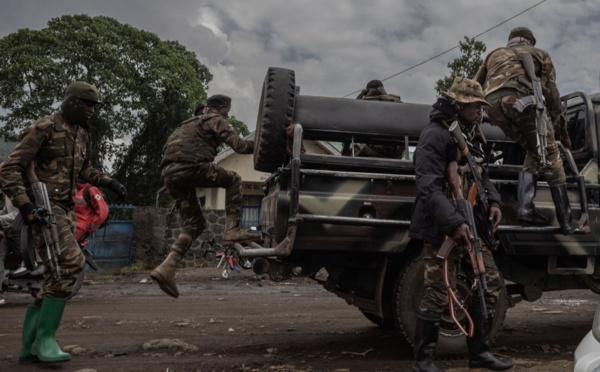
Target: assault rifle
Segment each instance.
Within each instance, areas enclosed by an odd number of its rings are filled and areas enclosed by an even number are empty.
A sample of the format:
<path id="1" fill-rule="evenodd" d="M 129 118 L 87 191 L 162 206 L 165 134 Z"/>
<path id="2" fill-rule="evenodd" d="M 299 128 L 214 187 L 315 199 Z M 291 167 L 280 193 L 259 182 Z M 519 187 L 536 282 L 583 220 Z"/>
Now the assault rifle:
<path id="1" fill-rule="evenodd" d="M 533 95 L 526 96 L 519 99 L 513 104 L 513 109 L 521 113 L 529 106 L 535 106 L 535 118 L 537 138 L 536 147 L 540 161 L 541 167 L 546 166 L 551 164 L 546 158 L 548 127 L 549 119 L 544 102 L 544 98 L 540 79 L 535 74 L 533 59 L 530 53 L 519 53 L 514 50 L 520 61 L 532 85 Z"/>
<path id="2" fill-rule="evenodd" d="M 487 310 L 485 302 L 485 291 L 487 288 L 487 283 L 485 275 L 485 267 L 482 252 L 482 248 L 473 212 L 473 206 L 475 202 L 480 203 L 482 209 L 486 214 L 489 213 L 489 203 L 479 175 L 475 161 L 469 152 L 467 144 L 457 120 L 449 128 L 462 155 L 466 157 L 469 172 L 472 183 L 468 195 L 469 200 L 463 198 L 462 189 L 457 162 L 451 162 L 446 170 L 446 176 L 452 193 L 456 202 L 457 210 L 465 219 L 473 238 L 468 243 L 466 247 L 472 266 L 475 279 L 474 285 L 477 289 L 482 314 L 487 314 Z M 446 260 L 450 253 L 458 244 L 449 236 L 438 251 L 437 257 Z"/>
<path id="3" fill-rule="evenodd" d="M 45 243 L 49 266 L 56 274 L 59 278 L 61 274 L 58 258 L 61 254 L 61 251 L 59 241 L 59 235 L 55 216 L 52 212 L 52 208 L 49 199 L 47 189 L 45 184 L 39 181 L 35 173 L 33 161 L 28 168 L 26 174 L 27 179 L 29 180 L 36 204 L 41 207 L 46 211 L 38 216 L 42 223 L 41 226 L 41 230 Z"/>
<path id="4" fill-rule="evenodd" d="M 485 302 L 485 290 L 487 290 L 487 283 L 485 275 L 485 267 L 482 254 L 482 247 L 478 236 L 472 209 L 471 203 L 463 197 L 461 189 L 461 183 L 456 162 L 453 162 L 447 166 L 446 175 L 450 188 L 455 199 L 458 212 L 464 217 L 469 228 L 473 238 L 467 243 L 466 250 L 469 255 L 475 279 L 474 285 L 477 289 L 482 314 L 487 314 L 487 310 Z M 441 259 L 446 260 L 454 248 L 458 246 L 457 242 L 448 236 L 437 253 L 437 257 Z"/>

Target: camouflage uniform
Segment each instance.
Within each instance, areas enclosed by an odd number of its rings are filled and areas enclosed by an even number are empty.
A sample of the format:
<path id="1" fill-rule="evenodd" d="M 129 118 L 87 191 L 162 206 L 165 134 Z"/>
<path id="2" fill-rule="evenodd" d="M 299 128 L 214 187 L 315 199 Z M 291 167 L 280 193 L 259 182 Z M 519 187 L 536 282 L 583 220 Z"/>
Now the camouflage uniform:
<path id="1" fill-rule="evenodd" d="M 459 165 L 467 160 L 461 158 L 457 146 L 449 130 L 451 123 L 457 119 L 469 143 L 470 152 L 481 152 L 481 138 L 472 120 L 481 113 L 480 105 L 486 104 L 481 86 L 475 81 L 464 78 L 456 78 L 452 87 L 437 100 L 430 114 L 430 122 L 421 133 L 414 156 L 416 186 L 418 191 L 409 229 L 409 237 L 423 242 L 421 257 L 424 262 L 424 287 L 416 315 L 414 346 L 415 361 L 412 370 L 416 372 L 443 371 L 433 363 L 433 356 L 438 339 L 439 327 L 442 314 L 448 306 L 448 295 L 444 280 L 444 261 L 435 256 L 446 236 L 459 236 L 461 240 L 467 239 L 466 220 L 457 209 L 446 178 L 446 172 L 449 165 L 455 162 Z M 499 360 L 492 354 L 489 339 L 493 313 L 483 314 L 477 294 L 473 293 L 466 306 L 474 324 L 473 337 L 467 337 L 470 369 L 483 367 L 495 370 L 504 370 L 512 367 L 512 362 Z M 482 250 L 487 286 L 484 297 L 488 310 L 495 307 L 504 284 L 489 248 L 482 242 Z M 481 166 L 480 171 L 484 190 L 477 192 L 485 192 L 490 206 L 489 215 L 484 215 L 476 203 L 474 211 L 478 232 L 487 231 L 482 224 L 493 218 L 496 223 L 500 220 L 500 195 Z M 447 258 L 450 285 L 452 290 L 456 289 L 457 277 L 460 269 L 472 280 L 474 275 L 469 256 L 459 247 L 455 247 Z M 462 184 L 464 196 L 470 185 L 463 176 Z"/>
<path id="2" fill-rule="evenodd" d="M 223 236 L 223 241 L 234 242 L 248 242 L 258 240 L 258 235 L 248 233 L 239 229 L 241 196 L 241 178 L 237 173 L 224 169 L 213 163 L 219 146 L 224 142 L 238 153 L 248 154 L 253 152 L 254 142 L 241 139 L 224 117 L 229 111 L 231 98 L 220 95 L 208 97 L 206 114 L 187 119 L 172 133 L 164 147 L 161 176 L 169 193 L 175 198 L 183 226 L 181 232 L 171 247 L 169 254 L 162 263 L 153 270 L 150 274 L 164 292 L 176 299 L 179 295 L 175 280 L 176 267 L 195 239 L 202 233 L 206 226 L 206 219 L 196 196 L 196 187 L 208 188 L 221 187 L 226 188 L 226 226 Z"/>
<path id="3" fill-rule="evenodd" d="M 60 236 L 61 255 L 59 257 L 59 264 L 62 271 L 60 278 L 54 276 L 47 262 L 47 255 L 40 224 L 32 225 L 35 249 L 45 265 L 44 284 L 36 299 L 36 303 L 41 303 L 43 297 L 62 298 L 68 297 L 77 278 L 85 264 L 85 259 L 74 237 L 76 222 L 73 197 L 78 177 L 81 177 L 98 186 L 108 186 L 112 179 L 91 166 L 89 159 L 90 149 L 90 136 L 86 128 L 70 124 L 65 118 L 63 112 L 60 111 L 36 121 L 25 130 L 17 146 L 5 162 L 0 172 L 3 183 L 3 191 L 18 208 L 31 201 L 27 192 L 30 183 L 24 181 L 23 176 L 28 165 L 33 162 L 38 180 L 46 185 L 49 198 L 56 218 Z"/>
<path id="4" fill-rule="evenodd" d="M 183 229 L 171 248 L 184 255 L 193 242 L 204 230 L 206 226 L 206 221 L 196 195 L 196 187 L 208 188 L 222 187 L 226 189 L 225 211 L 227 215 L 239 215 L 241 202 L 241 178 L 237 173 L 225 169 L 213 163 L 218 148 L 221 143 L 226 143 L 235 151 L 242 154 L 252 153 L 254 142 L 241 139 L 227 120 L 218 115 L 208 114 L 189 119 L 184 122 L 174 131 L 165 144 L 161 175 L 170 194 L 176 199 L 179 212 L 183 222 Z"/>
<path id="5" fill-rule="evenodd" d="M 475 77 L 485 90 L 486 99 L 491 106 L 488 110 L 488 115 L 492 124 L 500 127 L 508 136 L 512 138 L 527 151 L 523 169 L 537 176 L 540 168 L 540 161 L 536 147 L 535 111 L 531 108 L 520 113 L 512 108 L 518 99 L 532 94 L 525 71 L 515 52 L 520 53 L 528 53 L 532 55 L 536 69 L 536 75 L 540 77 L 547 110 L 553 123 L 558 123 L 564 113 L 556 83 L 556 73 L 551 59 L 548 53 L 527 43 L 521 42 L 510 47 L 499 48 L 491 52 L 486 58 Z M 562 160 L 555 139 L 554 133 L 549 127 L 547 143 L 547 160 L 552 164 L 544 169 L 547 182 L 551 185 L 565 183 L 565 174 Z"/>
<path id="6" fill-rule="evenodd" d="M 78 275 L 84 269 L 85 259 L 75 239 L 76 217 L 74 211 L 74 195 L 78 177 L 98 186 L 106 186 L 124 197 L 127 191 L 121 184 L 92 167 L 89 160 L 90 150 L 89 120 L 94 113 L 100 97 L 96 87 L 83 82 L 73 82 L 67 88 L 59 111 L 33 123 L 24 131 L 19 142 L 0 170 L 4 192 L 19 210 L 25 223 L 31 225 L 34 246 L 45 267 L 43 288 L 36 297 L 35 305 L 28 305 L 23 324 L 22 347 L 18 357 L 19 363 L 47 362 L 52 363 L 69 361 L 72 355 L 62 351 L 56 342 L 55 334 L 60 324 L 67 301 Z M 48 213 L 32 204 L 30 197 L 30 180 L 23 179 L 32 166 L 37 179 L 46 185 L 51 211 L 55 217 L 59 238 L 60 254 L 56 257 L 61 271 L 60 278 L 50 267 L 41 228 L 48 228 L 41 225 L 38 213 Z"/>
<path id="7" fill-rule="evenodd" d="M 578 226 L 572 223 L 572 213 L 565 183 L 566 177 L 556 139 L 560 135 L 563 144 L 569 149 L 570 139 L 566 129 L 564 111 L 556 85 L 556 73 L 550 57 L 547 52 L 534 47 L 536 41 L 530 29 L 523 27 L 518 27 L 511 30 L 506 47 L 494 50 L 486 58 L 475 77 L 485 88 L 486 99 L 490 105 L 488 113 L 491 123 L 499 127 L 527 152 L 522 171 L 519 173 L 517 195 L 518 203 L 517 220 L 525 224 L 548 225 L 552 220 L 536 209 L 534 204 L 540 167 L 543 169 L 546 181 L 549 185 L 555 208 L 556 216 L 563 234 L 571 234 L 577 230 Z M 518 99 L 527 96 L 534 96 L 532 82 L 521 63 L 522 55 L 531 55 L 536 76 L 540 81 L 544 101 L 551 123 L 547 131 L 546 164 L 542 164 L 536 147 L 537 135 L 534 105 L 529 106 L 520 113 L 512 107 Z"/>

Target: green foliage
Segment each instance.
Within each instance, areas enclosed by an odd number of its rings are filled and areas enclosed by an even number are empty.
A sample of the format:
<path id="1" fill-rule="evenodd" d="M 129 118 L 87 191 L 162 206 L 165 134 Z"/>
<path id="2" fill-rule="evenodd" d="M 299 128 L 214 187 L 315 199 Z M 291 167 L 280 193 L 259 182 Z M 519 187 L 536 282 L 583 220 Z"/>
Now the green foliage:
<path id="1" fill-rule="evenodd" d="M 447 64 L 447 67 L 451 69 L 451 74 L 437 81 L 435 89 L 438 94 L 448 91 L 452 84 L 455 77 L 472 77 L 475 75 L 483 61 L 481 56 L 487 49 L 485 44 L 481 41 L 477 41 L 473 38 L 469 38 L 465 35 L 464 42 L 459 42 L 459 49 L 463 55 Z"/>
<path id="2" fill-rule="evenodd" d="M 127 187 L 129 194 L 128 202 L 137 205 L 153 205 L 160 182 L 160 163 L 163 146 L 168 136 L 180 122 L 191 115 L 196 102 L 206 100 L 206 84 L 213 78 L 208 69 L 199 62 L 195 54 L 175 41 L 162 41 L 156 35 L 130 26 L 105 16 L 70 15 L 51 19 L 47 28 L 37 31 L 22 29 L 0 39 L 0 113 L 0 120 L 4 125 L 0 130 L 0 135 L 12 138 L 31 122 L 50 113 L 60 105 L 66 87 L 71 81 L 82 80 L 95 85 L 101 93 L 104 104 L 91 121 L 93 144 L 92 161 L 101 170 L 106 161 L 113 161 L 114 177 Z"/>

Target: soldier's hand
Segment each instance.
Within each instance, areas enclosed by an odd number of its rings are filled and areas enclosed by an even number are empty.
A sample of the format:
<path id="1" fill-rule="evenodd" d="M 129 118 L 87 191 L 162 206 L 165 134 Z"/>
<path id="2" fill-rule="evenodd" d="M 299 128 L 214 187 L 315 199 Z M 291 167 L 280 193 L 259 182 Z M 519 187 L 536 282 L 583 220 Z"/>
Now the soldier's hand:
<path id="1" fill-rule="evenodd" d="M 471 232 L 470 231 L 469 227 L 466 223 L 462 223 L 462 224 L 455 228 L 451 233 L 451 237 L 457 244 L 462 245 L 469 245 L 470 243 L 474 238 Z"/>
<path id="2" fill-rule="evenodd" d="M 38 207 L 33 204 L 29 202 L 22 205 L 19 209 L 24 223 L 29 226 L 38 223 L 44 222 L 43 218 L 48 212 L 44 208 Z"/>
<path id="3" fill-rule="evenodd" d="M 491 205 L 489 209 L 489 219 L 492 223 L 492 232 L 496 232 L 498 226 L 502 218 L 502 213 L 499 207 L 494 205 Z"/>
<path id="4" fill-rule="evenodd" d="M 127 197 L 127 191 L 124 185 L 115 180 L 111 180 L 107 187 L 116 194 L 117 194 L 117 202 L 123 202 Z"/>
<path id="5" fill-rule="evenodd" d="M 555 132 L 556 140 L 561 142 L 564 146 L 570 150 L 572 150 L 572 145 L 569 134 L 567 128 L 567 124 L 564 115 L 559 115 L 556 121 Z"/>

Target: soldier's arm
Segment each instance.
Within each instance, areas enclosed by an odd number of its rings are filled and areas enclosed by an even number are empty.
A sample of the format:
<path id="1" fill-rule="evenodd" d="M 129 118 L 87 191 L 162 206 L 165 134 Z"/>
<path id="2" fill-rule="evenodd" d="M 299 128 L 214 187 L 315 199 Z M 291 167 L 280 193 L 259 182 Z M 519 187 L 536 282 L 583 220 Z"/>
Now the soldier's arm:
<path id="1" fill-rule="evenodd" d="M 3 183 L 2 190 L 6 196 L 10 199 L 14 206 L 18 208 L 31 201 L 27 195 L 24 178 L 25 170 L 33 160 L 47 139 L 47 133 L 36 122 L 28 127 L 22 134 L 20 141 L 4 163 L 0 172 L 0 177 Z"/>
<path id="2" fill-rule="evenodd" d="M 487 57 L 482 64 L 475 75 L 474 80 L 476 80 L 483 88 L 487 75 L 487 69 L 486 65 L 487 61 Z"/>
<path id="3" fill-rule="evenodd" d="M 105 187 L 109 185 L 112 180 L 109 176 L 93 167 L 88 157 L 86 157 L 83 162 L 80 172 L 79 176 L 91 184 L 97 186 L 101 187 Z M 89 140 L 85 142 L 87 148 L 85 153 L 90 155 L 91 149 L 90 150 L 91 145 Z"/>
<path id="4" fill-rule="evenodd" d="M 556 72 L 550 56 L 544 52 L 541 61 L 542 65 L 541 82 L 543 92 L 546 102 L 546 107 L 551 118 L 554 124 L 563 111 L 563 108 L 561 104 L 559 91 L 556 85 Z"/>
<path id="5" fill-rule="evenodd" d="M 239 135 L 233 128 L 229 122 L 223 118 L 217 118 L 217 120 L 215 123 L 215 132 L 221 142 L 223 142 L 230 146 L 235 152 L 242 154 L 249 154 L 253 152 L 254 146 L 254 141 L 241 139 Z"/>

